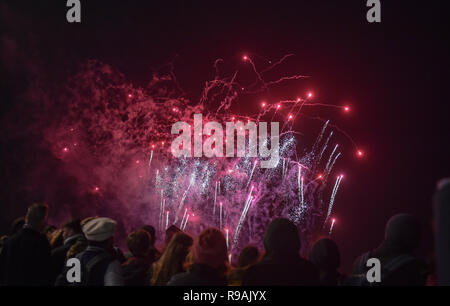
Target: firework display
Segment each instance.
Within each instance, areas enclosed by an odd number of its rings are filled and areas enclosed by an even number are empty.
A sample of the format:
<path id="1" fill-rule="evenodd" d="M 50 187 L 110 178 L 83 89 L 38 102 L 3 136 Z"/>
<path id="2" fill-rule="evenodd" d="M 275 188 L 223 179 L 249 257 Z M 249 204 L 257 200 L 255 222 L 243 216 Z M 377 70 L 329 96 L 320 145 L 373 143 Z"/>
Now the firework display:
<path id="1" fill-rule="evenodd" d="M 336 108 L 348 112 L 348 106 L 329 105 L 315 102 L 313 92 L 307 92 L 304 97 L 260 103 L 259 111 L 253 115 L 239 115 L 232 111 L 233 103 L 238 103 L 241 95 L 256 95 L 289 80 L 301 81 L 306 75 L 285 76 L 273 81 L 264 80 L 264 73 L 275 69 L 291 56 L 287 55 L 259 70 L 250 56 L 244 55 L 242 59 L 243 69 L 250 68 L 255 77 L 254 83 L 244 87 L 237 80 L 238 71 L 230 76 L 220 77 L 220 66 L 226 64 L 219 58 L 214 64 L 217 76 L 206 83 L 198 102 L 188 100 L 173 75 L 155 75 L 147 87 L 136 87 L 126 82 L 123 76 L 108 65 L 95 61 L 87 62 L 79 73 L 69 80 L 65 89 L 68 99 L 68 111 L 57 126 L 48 127 L 46 137 L 53 146 L 52 150 L 64 163 L 66 167 L 96 199 L 96 209 L 120 211 L 128 220 L 156 223 L 160 233 L 173 224 L 188 232 L 196 233 L 209 226 L 215 226 L 226 232 L 227 240 L 230 234 L 229 248 L 233 251 L 248 243 L 260 245 L 267 224 L 275 217 L 287 217 L 297 225 L 303 239 L 308 240 L 313 233 L 328 227 L 336 195 L 343 176 L 339 174 L 332 190 L 327 187 L 335 165 L 342 153 L 332 137 L 338 132 L 332 127 L 329 120 L 324 120 L 313 144 L 299 144 L 300 131 L 295 130 L 294 122 L 306 112 L 307 106 Z M 279 121 L 279 159 L 274 168 L 260 167 L 264 157 L 247 155 L 239 157 L 174 157 L 171 153 L 170 144 L 174 137 L 170 132 L 172 123 L 183 121 L 193 125 L 194 114 L 203 114 L 203 122 L 246 122 Z M 251 152 L 253 145 L 246 136 L 246 148 Z M 360 157 L 364 154 L 359 149 L 356 156 Z M 88 167 L 90 171 L 78 171 Z M 197 135 L 204 139 L 207 135 Z M 229 139 L 224 137 L 223 144 Z"/>

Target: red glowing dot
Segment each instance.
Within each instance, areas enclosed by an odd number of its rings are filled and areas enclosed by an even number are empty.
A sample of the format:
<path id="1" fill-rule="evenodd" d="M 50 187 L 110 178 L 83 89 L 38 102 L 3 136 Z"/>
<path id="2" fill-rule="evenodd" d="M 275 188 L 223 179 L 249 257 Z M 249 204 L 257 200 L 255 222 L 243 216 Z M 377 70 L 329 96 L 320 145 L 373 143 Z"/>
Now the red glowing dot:
<path id="1" fill-rule="evenodd" d="M 192 216 L 195 217 L 195 214 L 193 212 Z"/>
<path id="2" fill-rule="evenodd" d="M 364 153 L 362 150 L 358 150 L 357 152 L 357 156 L 359 157 L 363 157 Z"/>
<path id="3" fill-rule="evenodd" d="M 128 94 L 128 98 L 132 98 L 133 97 L 132 94 Z"/>
<path id="4" fill-rule="evenodd" d="M 265 102 L 262 102 L 261 105 L 263 108 L 267 105 L 266 104 Z"/>
<path id="5" fill-rule="evenodd" d="M 249 60 L 248 59 L 248 56 L 246 55 L 245 55 L 241 58 L 245 61 Z"/>
<path id="6" fill-rule="evenodd" d="M 293 117 L 294 116 L 290 114 L 288 117 L 288 120 L 291 120 Z"/>
<path id="7" fill-rule="evenodd" d="M 312 92 L 308 92 L 307 96 L 309 97 L 307 98 L 311 98 L 313 96 Z"/>
<path id="8" fill-rule="evenodd" d="M 228 172 L 231 173 L 234 171 L 231 169 L 229 169 Z"/>
<path id="9" fill-rule="evenodd" d="M 165 142 L 163 140 L 161 144 L 164 146 L 165 144 Z"/>
<path id="10" fill-rule="evenodd" d="M 320 179 L 324 178 L 323 177 L 320 173 L 317 178 Z"/>
<path id="11" fill-rule="evenodd" d="M 344 108 L 343 108 L 345 112 L 349 112 L 350 111 L 350 107 L 348 106 L 344 106 Z"/>
<path id="12" fill-rule="evenodd" d="M 334 218 L 333 217 L 332 222 L 335 223 L 336 219 Z"/>
<path id="13" fill-rule="evenodd" d="M 281 106 L 280 104 L 277 104 L 276 108 L 277 107 L 278 110 Z"/>
<path id="14" fill-rule="evenodd" d="M 296 100 L 296 102 L 300 102 L 301 100 L 302 99 L 298 97 Z"/>
<path id="15" fill-rule="evenodd" d="M 136 164 L 139 164 L 140 161 L 138 160 L 136 160 Z"/>
<path id="16" fill-rule="evenodd" d="M 64 147 L 63 150 L 64 152 L 68 152 L 68 148 L 66 147 Z"/>
<path id="17" fill-rule="evenodd" d="M 99 191 L 99 187 L 95 187 L 94 190 L 95 191 Z"/>
<path id="18" fill-rule="evenodd" d="M 230 118 L 234 121 L 235 119 L 235 117 Z"/>
<path id="19" fill-rule="evenodd" d="M 155 148 L 155 145 L 151 145 L 152 148 Z"/>
<path id="20" fill-rule="evenodd" d="M 342 179 L 344 176 L 343 174 L 342 174 L 337 177 Z"/>

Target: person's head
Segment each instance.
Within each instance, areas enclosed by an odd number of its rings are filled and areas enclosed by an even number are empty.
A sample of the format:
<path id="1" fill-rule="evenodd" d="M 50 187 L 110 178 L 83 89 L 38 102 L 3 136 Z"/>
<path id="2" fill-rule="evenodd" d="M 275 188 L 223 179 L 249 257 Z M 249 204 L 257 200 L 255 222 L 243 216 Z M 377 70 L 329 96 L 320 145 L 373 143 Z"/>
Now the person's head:
<path id="1" fill-rule="evenodd" d="M 46 235 L 48 241 L 51 242 L 57 230 L 56 226 L 52 225 L 46 225 L 42 231 L 42 233 Z"/>
<path id="2" fill-rule="evenodd" d="M 82 230 L 85 236 L 88 241 L 89 245 L 92 245 L 102 247 L 106 249 L 109 249 L 113 247 L 113 237 L 115 229 L 116 223 L 115 221 L 109 218 L 103 217 L 97 217 L 99 218 L 94 218 L 87 222 L 82 226 Z"/>
<path id="3" fill-rule="evenodd" d="M 146 231 L 142 229 L 140 229 L 129 234 L 127 238 L 127 246 L 131 253 L 136 257 L 142 257 L 146 256 L 147 253 L 150 246 L 151 238 L 150 234 Z"/>
<path id="4" fill-rule="evenodd" d="M 326 238 L 317 241 L 312 248 L 310 252 L 309 257 L 310 261 L 313 262 L 318 269 L 324 271 L 334 271 L 338 269 L 340 265 L 341 261 L 340 253 L 337 244 L 333 240 Z"/>
<path id="5" fill-rule="evenodd" d="M 227 249 L 226 240 L 223 234 L 219 229 L 215 228 L 208 228 L 203 230 L 195 240 L 193 248 L 193 257 L 195 263 L 204 264 L 216 269 L 225 265 L 227 261 Z"/>
<path id="6" fill-rule="evenodd" d="M 177 226 L 173 225 L 169 226 L 171 227 L 168 227 L 165 233 L 165 245 L 167 246 L 171 240 L 172 236 L 177 233 L 182 232 Z"/>
<path id="7" fill-rule="evenodd" d="M 28 207 L 27 213 L 25 219 L 25 223 L 30 226 L 34 229 L 39 231 L 43 230 L 46 224 L 48 213 L 48 205 L 44 203 L 34 203 Z"/>
<path id="8" fill-rule="evenodd" d="M 11 236 L 15 234 L 21 229 L 22 229 L 25 223 L 25 219 L 24 217 L 20 217 L 16 219 L 12 222 L 10 233 Z"/>
<path id="9" fill-rule="evenodd" d="M 253 246 L 248 246 L 241 250 L 238 260 L 238 266 L 241 267 L 246 267 L 254 264 L 258 261 L 259 257 L 259 251 L 257 247 Z"/>
<path id="10" fill-rule="evenodd" d="M 291 221 L 287 219 L 283 218 L 275 218 L 269 225 L 266 231 L 264 239 L 264 244 L 265 250 L 267 255 L 276 254 L 294 255 L 298 255 L 301 246 L 300 239 L 296 225 Z"/>
<path id="11" fill-rule="evenodd" d="M 152 225 L 145 225 L 140 229 L 142 229 L 148 232 L 150 236 L 150 246 L 153 246 L 155 243 L 156 242 L 155 229 Z"/>
<path id="12" fill-rule="evenodd" d="M 178 232 L 180 233 L 175 233 L 167 246 L 158 262 L 157 262 L 155 271 L 152 278 L 152 285 L 165 285 L 170 279 L 174 275 L 183 271 L 183 266 L 187 257 L 189 253 L 190 248 L 193 243 L 192 237 L 182 232 Z"/>
<path id="13" fill-rule="evenodd" d="M 410 252 L 418 248 L 420 241 L 420 236 L 421 230 L 419 221 L 414 216 L 407 214 L 397 214 L 390 218 L 386 225 L 385 234 L 385 240 L 388 244 L 399 248 L 405 251 Z"/>
<path id="14" fill-rule="evenodd" d="M 62 225 L 62 233 L 63 239 L 66 239 L 72 236 L 77 235 L 82 233 L 82 231 L 80 221 L 79 219 L 75 219 L 68 221 Z"/>

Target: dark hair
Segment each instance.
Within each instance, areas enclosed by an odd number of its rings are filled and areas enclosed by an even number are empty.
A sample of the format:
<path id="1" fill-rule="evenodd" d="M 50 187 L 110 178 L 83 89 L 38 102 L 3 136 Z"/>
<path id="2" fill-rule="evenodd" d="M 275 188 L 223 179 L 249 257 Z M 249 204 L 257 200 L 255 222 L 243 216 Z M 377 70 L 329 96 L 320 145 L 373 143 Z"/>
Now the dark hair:
<path id="1" fill-rule="evenodd" d="M 25 222 L 25 218 L 24 217 L 20 217 L 16 219 L 15 219 L 12 224 L 11 226 L 10 235 L 14 235 L 16 233 L 24 226 Z"/>
<path id="2" fill-rule="evenodd" d="M 129 234 L 127 238 L 127 244 L 128 248 L 133 255 L 137 257 L 144 256 L 146 255 L 149 248 L 151 239 L 150 234 L 146 231 L 142 229 L 140 229 Z"/>
<path id="3" fill-rule="evenodd" d="M 154 244 L 156 240 L 155 232 L 155 228 L 151 225 L 145 225 L 140 228 L 146 231 L 150 234 L 151 239 L 150 244 L 153 245 L 154 245 Z"/>
<path id="4" fill-rule="evenodd" d="M 67 228 L 71 229 L 76 233 L 82 233 L 82 230 L 80 222 L 81 222 L 80 219 L 73 219 L 68 221 L 63 224 L 62 228 Z"/>
<path id="5" fill-rule="evenodd" d="M 291 254 L 297 254 L 297 256 L 301 246 L 300 238 L 298 232 L 297 226 L 291 221 L 285 218 L 275 218 L 269 225 L 266 231 L 264 238 L 264 245 L 266 252 L 266 256 L 270 255 L 274 253 Z"/>
<path id="6" fill-rule="evenodd" d="M 216 269 L 226 265 L 227 259 L 227 249 L 226 240 L 223 234 L 219 229 L 215 228 L 205 228 L 197 237 L 194 242 L 193 249 L 193 254 L 194 262 L 208 265 Z"/>
<path id="7" fill-rule="evenodd" d="M 52 225 L 48 225 L 44 228 L 43 233 L 46 234 L 47 234 L 56 230 L 57 229 L 56 226 Z"/>
<path id="8" fill-rule="evenodd" d="M 192 237 L 182 232 L 174 234 L 162 255 L 158 261 L 154 263 L 153 268 L 153 274 L 151 282 L 151 285 L 166 285 L 173 275 L 180 273 L 184 271 L 184 263 L 188 254 L 189 250 L 193 243 Z"/>
<path id="9" fill-rule="evenodd" d="M 315 266 L 321 270 L 332 271 L 338 269 L 341 263 L 341 259 L 339 249 L 336 243 L 332 240 L 328 238 L 324 238 L 317 241 L 312 248 L 309 255 L 311 262 L 313 262 Z"/>
<path id="10" fill-rule="evenodd" d="M 48 205 L 45 203 L 34 203 L 28 207 L 26 218 L 26 222 L 30 225 L 34 227 L 41 226 L 45 220 L 47 216 L 48 212 Z"/>
<path id="11" fill-rule="evenodd" d="M 259 257 L 259 251 L 257 247 L 253 246 L 248 246 L 243 249 L 242 250 L 239 256 L 238 262 L 238 266 L 241 267 L 246 267 L 254 264 L 258 261 Z"/>
<path id="12" fill-rule="evenodd" d="M 165 245 L 168 245 L 170 242 L 174 234 L 181 232 L 183 232 L 177 226 L 173 225 L 169 226 L 165 232 Z"/>

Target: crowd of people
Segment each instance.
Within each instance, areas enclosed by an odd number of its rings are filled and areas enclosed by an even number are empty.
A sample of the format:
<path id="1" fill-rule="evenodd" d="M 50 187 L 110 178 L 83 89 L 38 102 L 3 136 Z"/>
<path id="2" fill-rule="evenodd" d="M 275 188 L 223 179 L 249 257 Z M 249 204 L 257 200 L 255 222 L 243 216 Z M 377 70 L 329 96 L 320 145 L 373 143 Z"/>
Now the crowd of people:
<path id="1" fill-rule="evenodd" d="M 275 286 L 282 285 L 365 286 L 382 285 L 393 286 L 450 285 L 450 180 L 439 182 L 434 198 L 435 244 L 435 264 L 431 265 L 415 255 L 420 242 L 421 228 L 417 218 L 408 214 L 396 214 L 386 224 L 384 241 L 377 247 L 359 256 L 354 262 L 352 274 L 346 275 L 339 272 L 341 263 L 339 246 L 329 237 L 320 239 L 314 243 L 309 253 L 309 258 L 304 258 L 299 255 L 301 243 L 296 225 L 286 218 L 276 218 L 269 224 L 264 237 L 264 251 L 252 245 L 243 248 L 235 265 L 230 265 L 226 240 L 222 232 L 216 228 L 207 228 L 194 238 L 173 225 L 166 229 L 163 248 L 159 249 L 155 246 L 156 232 L 153 226 L 145 225 L 129 234 L 126 241 L 128 250 L 125 254 L 115 245 L 114 236 L 117 222 L 107 217 L 90 217 L 83 220 L 71 220 L 63 224 L 61 228 L 46 225 L 49 206 L 40 202 L 29 206 L 25 217 L 14 221 L 9 235 L 1 237 L 0 254 L 0 284 L 4 286 L 210 286 Z M 381 282 L 368 281 L 367 274 L 371 266 L 366 263 L 372 258 L 379 260 L 381 268 Z M 73 275 L 71 261 L 78 258 L 81 278 L 75 280 L 67 275 Z"/>

